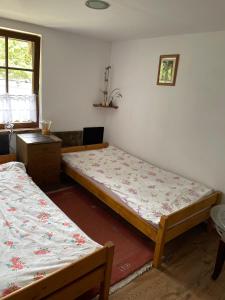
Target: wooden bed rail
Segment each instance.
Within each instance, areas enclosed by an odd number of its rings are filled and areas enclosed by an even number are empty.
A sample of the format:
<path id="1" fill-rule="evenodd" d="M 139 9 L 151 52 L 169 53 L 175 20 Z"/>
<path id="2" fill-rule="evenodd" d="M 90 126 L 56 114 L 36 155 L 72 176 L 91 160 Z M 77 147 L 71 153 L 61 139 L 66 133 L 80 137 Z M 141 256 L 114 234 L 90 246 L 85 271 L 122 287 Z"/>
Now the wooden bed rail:
<path id="1" fill-rule="evenodd" d="M 210 217 L 210 211 L 213 206 L 219 203 L 221 196 L 221 192 L 215 192 L 210 195 L 205 197 L 200 201 L 184 208 L 178 211 L 167 216 L 163 216 L 161 217 L 158 231 L 156 241 L 155 251 L 154 255 L 153 264 L 154 267 L 158 268 L 161 262 L 161 258 L 163 254 L 165 244 L 169 241 L 173 239 L 183 233 L 195 226 L 206 220 Z"/>
<path id="2" fill-rule="evenodd" d="M 77 146 L 65 147 L 61 149 L 61 153 L 77 152 L 80 151 L 94 150 L 99 149 L 106 148 L 108 147 L 108 143 L 102 143 L 100 144 L 87 145 Z"/>
<path id="3" fill-rule="evenodd" d="M 174 213 L 169 215 L 168 222 L 168 227 L 170 227 L 177 223 L 181 221 L 186 217 L 190 216 L 196 213 L 196 211 L 200 211 L 206 209 L 206 208 L 210 208 L 218 202 L 219 202 L 222 195 L 222 193 L 220 192 L 215 192 L 206 197 L 205 195 L 205 197 L 200 200 L 202 201 L 197 202 L 186 207 Z"/>
<path id="4" fill-rule="evenodd" d="M 3 300 L 29 300 L 33 299 L 38 300 L 42 299 L 49 300 L 56 300 L 65 299 L 70 300 L 75 299 L 92 288 L 96 287 L 100 282 L 100 290 L 99 299 L 104 300 L 108 299 L 111 275 L 112 265 L 114 250 L 114 246 L 112 242 L 107 242 L 104 247 L 85 257 L 63 268 L 52 273 L 46 277 L 16 291 L 0 299 Z"/>
<path id="5" fill-rule="evenodd" d="M 16 161 L 16 155 L 14 154 L 9 154 L 5 155 L 0 155 L 0 164 L 6 163 L 12 161 Z"/>

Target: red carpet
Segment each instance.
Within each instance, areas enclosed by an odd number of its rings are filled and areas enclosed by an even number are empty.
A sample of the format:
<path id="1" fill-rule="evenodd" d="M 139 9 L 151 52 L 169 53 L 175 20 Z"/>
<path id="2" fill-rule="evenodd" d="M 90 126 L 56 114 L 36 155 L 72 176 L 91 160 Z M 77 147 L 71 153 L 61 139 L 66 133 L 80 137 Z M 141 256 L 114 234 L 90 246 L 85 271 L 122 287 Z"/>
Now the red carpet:
<path id="1" fill-rule="evenodd" d="M 134 228 L 102 203 L 94 196 L 77 184 L 73 184 L 75 185 L 62 191 L 51 192 L 47 194 L 59 208 L 67 214 L 69 218 L 75 222 L 86 234 L 99 243 L 102 244 L 110 240 L 115 244 L 115 250 L 112 275 L 111 281 L 111 285 L 115 284 L 142 267 L 144 265 L 153 259 L 154 245 L 150 240 L 146 238 Z"/>

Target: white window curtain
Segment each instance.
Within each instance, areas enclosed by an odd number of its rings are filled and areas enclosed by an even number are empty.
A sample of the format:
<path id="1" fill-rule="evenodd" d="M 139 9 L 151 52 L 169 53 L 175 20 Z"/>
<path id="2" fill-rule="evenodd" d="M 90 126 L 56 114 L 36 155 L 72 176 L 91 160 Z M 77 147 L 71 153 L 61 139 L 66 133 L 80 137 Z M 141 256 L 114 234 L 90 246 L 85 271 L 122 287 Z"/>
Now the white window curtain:
<path id="1" fill-rule="evenodd" d="M 36 122 L 36 95 L 13 95 L 9 94 L 5 93 L 7 94 L 1 94 L 0 97 L 0 124 L 2 124 L 14 122 Z"/>

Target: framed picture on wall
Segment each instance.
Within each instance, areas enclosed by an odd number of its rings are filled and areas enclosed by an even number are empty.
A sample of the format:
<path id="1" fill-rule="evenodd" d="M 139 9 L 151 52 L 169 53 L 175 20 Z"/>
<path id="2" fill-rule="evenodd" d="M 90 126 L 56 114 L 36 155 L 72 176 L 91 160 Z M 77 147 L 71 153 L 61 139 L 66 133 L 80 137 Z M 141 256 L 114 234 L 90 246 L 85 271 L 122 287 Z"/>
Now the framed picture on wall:
<path id="1" fill-rule="evenodd" d="M 171 54 L 169 55 L 161 55 L 159 61 L 158 76 L 157 81 L 157 85 L 175 86 L 177 73 L 178 66 L 179 60 L 179 54 Z"/>

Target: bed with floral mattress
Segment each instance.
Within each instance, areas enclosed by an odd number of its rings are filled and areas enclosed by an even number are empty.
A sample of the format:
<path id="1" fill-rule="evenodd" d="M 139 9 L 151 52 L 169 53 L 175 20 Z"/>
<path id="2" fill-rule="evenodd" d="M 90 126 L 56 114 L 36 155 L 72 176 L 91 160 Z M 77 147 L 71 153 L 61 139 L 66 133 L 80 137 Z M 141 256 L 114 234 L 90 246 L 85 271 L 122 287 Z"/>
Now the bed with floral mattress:
<path id="1" fill-rule="evenodd" d="M 218 199 L 219 193 L 213 192 L 213 190 L 205 185 L 164 170 L 143 160 L 139 159 L 116 147 L 103 144 L 101 148 L 99 145 L 95 146 L 74 147 L 64 149 L 62 155 L 64 169 L 66 173 L 82 184 L 108 205 L 132 224 L 156 242 L 159 237 L 160 229 L 165 222 L 163 236 L 163 243 L 167 241 L 165 234 L 169 230 L 168 240 L 189 229 L 191 225 L 199 222 L 205 220 L 209 213 L 209 206 L 213 205 Z M 158 266 L 160 261 L 155 258 L 154 264 Z M 160 257 L 163 251 L 160 248 Z"/>
<path id="2" fill-rule="evenodd" d="M 67 299 L 73 299 L 78 296 L 83 292 L 93 287 L 98 283 L 102 283 L 101 293 L 107 300 L 107 296 L 109 285 L 109 273 L 106 279 L 107 272 L 110 273 L 113 246 L 109 244 L 104 247 L 98 244 L 92 240 L 74 223 L 40 190 L 28 176 L 22 163 L 14 162 L 4 164 L 0 165 L 0 241 L 1 245 L 0 250 L 0 296 L 4 299 L 31 299 L 35 294 L 35 299 L 62 299 L 63 292 L 67 294 Z M 85 273 L 92 278 L 91 286 L 85 285 Z M 86 281 L 91 279 L 87 277 Z"/>

